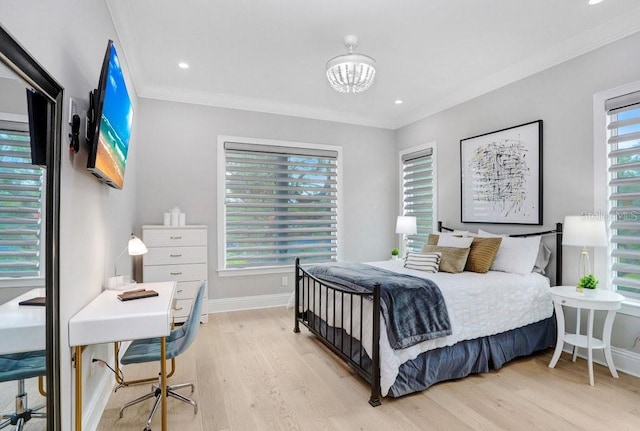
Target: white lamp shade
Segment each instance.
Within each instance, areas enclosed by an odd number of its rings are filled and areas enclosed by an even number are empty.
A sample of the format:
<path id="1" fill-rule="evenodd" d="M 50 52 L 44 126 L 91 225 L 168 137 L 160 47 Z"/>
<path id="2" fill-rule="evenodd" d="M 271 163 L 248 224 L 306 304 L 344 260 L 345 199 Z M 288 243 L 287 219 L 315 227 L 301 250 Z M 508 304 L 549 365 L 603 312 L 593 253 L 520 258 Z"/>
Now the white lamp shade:
<path id="1" fill-rule="evenodd" d="M 148 252 L 146 245 L 136 236 L 132 235 L 129 241 L 128 246 L 128 254 L 132 256 L 142 255 Z"/>
<path id="2" fill-rule="evenodd" d="M 606 231 L 605 221 L 600 218 L 585 216 L 566 216 L 564 220 L 563 229 L 563 239 L 562 244 L 566 246 L 593 247 L 607 247 L 608 241 Z"/>
<path id="3" fill-rule="evenodd" d="M 396 234 L 405 234 L 412 235 L 417 233 L 417 222 L 416 217 L 412 216 L 398 216 L 396 224 Z"/>

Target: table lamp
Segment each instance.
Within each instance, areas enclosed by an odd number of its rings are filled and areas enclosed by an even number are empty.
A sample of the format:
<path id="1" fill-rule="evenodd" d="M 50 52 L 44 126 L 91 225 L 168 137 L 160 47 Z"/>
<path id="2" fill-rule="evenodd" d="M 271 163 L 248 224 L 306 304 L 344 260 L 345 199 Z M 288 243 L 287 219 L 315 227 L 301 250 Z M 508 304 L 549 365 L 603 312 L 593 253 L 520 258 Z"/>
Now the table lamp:
<path id="1" fill-rule="evenodd" d="M 604 247 L 608 246 L 608 241 L 606 231 L 605 221 L 601 218 L 586 216 L 566 216 L 564 220 L 563 229 L 563 239 L 562 244 L 565 246 L 577 246 L 582 247 L 581 251 L 578 275 L 579 279 L 591 273 L 590 261 L 587 247 Z"/>
<path id="2" fill-rule="evenodd" d="M 407 235 L 413 235 L 417 233 L 417 221 L 416 217 L 412 216 L 398 216 L 397 219 L 395 233 L 403 235 L 402 248 L 402 256 L 406 256 L 408 245 L 408 240 Z"/>
<path id="3" fill-rule="evenodd" d="M 136 256 L 145 254 L 149 251 L 146 246 L 141 239 L 137 237 L 132 233 L 127 245 L 120 253 L 117 257 L 114 264 L 114 277 L 111 277 L 108 283 L 109 288 L 116 287 L 120 286 L 123 282 L 122 277 L 118 273 L 117 265 L 119 260 L 127 250 L 129 256 Z M 130 283 L 124 283 L 128 285 Z"/>

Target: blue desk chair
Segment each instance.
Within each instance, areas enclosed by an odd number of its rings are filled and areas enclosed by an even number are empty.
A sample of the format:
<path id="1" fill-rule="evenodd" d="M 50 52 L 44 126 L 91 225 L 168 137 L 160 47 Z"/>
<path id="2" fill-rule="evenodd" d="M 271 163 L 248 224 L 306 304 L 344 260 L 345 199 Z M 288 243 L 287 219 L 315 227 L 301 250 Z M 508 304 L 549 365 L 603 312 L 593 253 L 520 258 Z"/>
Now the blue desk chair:
<path id="1" fill-rule="evenodd" d="M 202 305 L 206 284 L 202 283 L 194 301 L 188 318 L 183 325 L 172 330 L 171 334 L 166 338 L 166 359 L 171 359 L 180 355 L 191 345 L 195 338 L 199 327 Z M 137 363 L 143 363 L 161 360 L 161 338 L 134 340 L 121 359 L 122 365 Z M 127 403 L 121 408 L 119 415 L 121 419 L 125 409 L 142 401 L 155 397 L 155 401 L 145 427 L 144 431 L 151 431 L 150 426 L 152 419 L 160 404 L 162 393 L 159 383 L 152 386 L 153 391 Z M 197 402 L 175 391 L 190 386 L 192 394 L 195 386 L 191 383 L 174 385 L 167 385 L 166 392 L 168 397 L 172 397 L 192 405 L 196 414 L 198 409 Z"/>
<path id="2" fill-rule="evenodd" d="M 0 415 L 0 430 L 10 425 L 15 425 L 15 431 L 22 431 L 25 424 L 32 418 L 46 418 L 46 414 L 38 411 L 45 407 L 45 404 L 32 409 L 28 408 L 27 395 L 25 388 L 25 379 L 36 377 L 46 376 L 46 364 L 45 351 L 37 351 L 4 355 L 0 355 L 0 382 L 14 381 L 18 381 L 18 393 L 15 398 L 15 412 Z"/>

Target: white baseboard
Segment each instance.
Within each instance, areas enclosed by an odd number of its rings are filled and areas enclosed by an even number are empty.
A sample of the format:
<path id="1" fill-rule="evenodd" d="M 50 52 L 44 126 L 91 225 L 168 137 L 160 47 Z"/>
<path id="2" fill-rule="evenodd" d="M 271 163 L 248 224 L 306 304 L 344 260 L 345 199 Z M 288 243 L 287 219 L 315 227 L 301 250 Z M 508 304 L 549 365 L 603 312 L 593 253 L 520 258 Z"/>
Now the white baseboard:
<path id="1" fill-rule="evenodd" d="M 98 385 L 98 390 L 95 391 L 92 399 L 83 407 L 83 430 L 95 431 L 99 424 L 101 418 L 112 393 L 114 386 L 114 381 L 113 374 L 107 369 L 102 374 L 102 376 Z"/>
<path id="2" fill-rule="evenodd" d="M 640 377 L 640 354 L 635 352 L 615 347 L 611 347 L 611 351 L 614 364 L 617 370 L 636 377 Z M 593 350 L 593 361 L 606 367 L 606 363 L 603 350 Z M 578 356 L 586 360 L 586 349 L 579 349 L 579 353 Z M 572 347 L 565 344 L 564 349 L 565 352 L 572 352 Z"/>
<path id="3" fill-rule="evenodd" d="M 217 299 L 210 299 L 208 303 L 209 308 L 208 309 L 211 314 L 216 313 L 254 309 L 286 306 L 292 293 L 285 293 L 283 294 L 277 294 L 241 297 Z"/>

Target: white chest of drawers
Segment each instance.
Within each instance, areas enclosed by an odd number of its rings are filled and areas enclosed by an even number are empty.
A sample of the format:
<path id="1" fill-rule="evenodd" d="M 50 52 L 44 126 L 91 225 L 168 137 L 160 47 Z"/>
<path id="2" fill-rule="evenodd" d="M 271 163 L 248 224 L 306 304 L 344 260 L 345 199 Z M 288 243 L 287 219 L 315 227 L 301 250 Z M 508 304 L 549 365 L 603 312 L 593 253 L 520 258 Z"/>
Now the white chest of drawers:
<path id="1" fill-rule="evenodd" d="M 207 227 L 203 225 L 193 225 L 178 227 L 151 225 L 144 225 L 142 229 L 142 239 L 149 251 L 143 258 L 143 282 L 170 281 L 176 281 L 176 304 L 174 315 L 176 322 L 182 322 L 186 320 L 200 284 L 207 281 Z M 201 322 L 208 323 L 208 293 L 205 289 L 205 294 L 201 318 Z"/>

